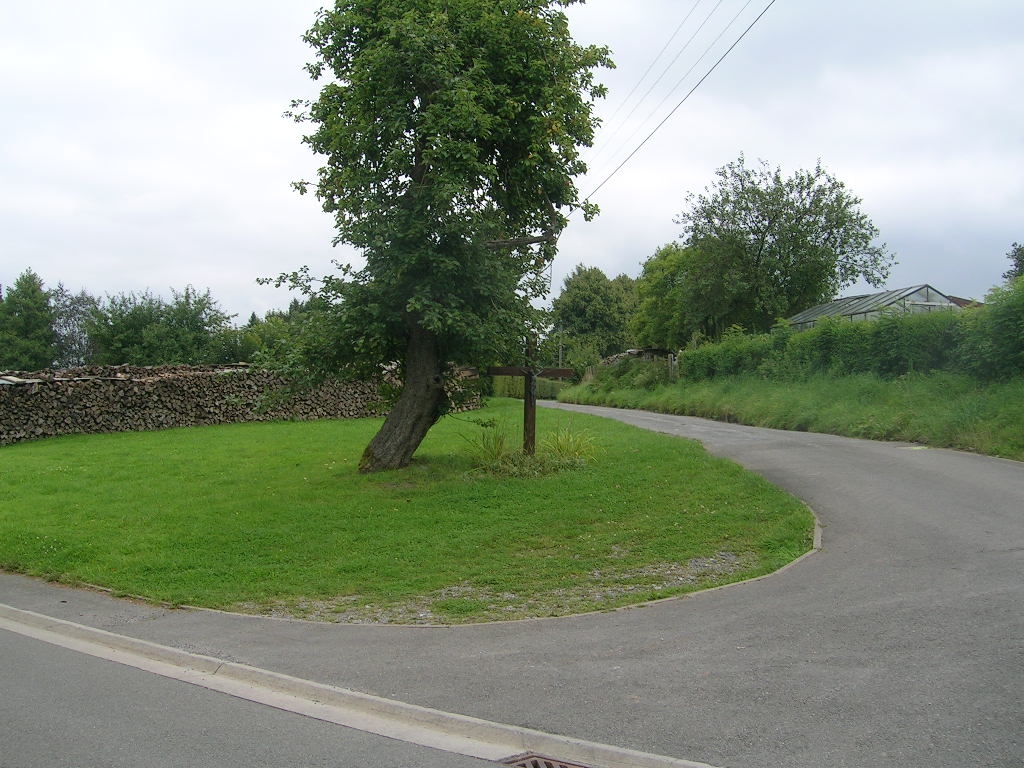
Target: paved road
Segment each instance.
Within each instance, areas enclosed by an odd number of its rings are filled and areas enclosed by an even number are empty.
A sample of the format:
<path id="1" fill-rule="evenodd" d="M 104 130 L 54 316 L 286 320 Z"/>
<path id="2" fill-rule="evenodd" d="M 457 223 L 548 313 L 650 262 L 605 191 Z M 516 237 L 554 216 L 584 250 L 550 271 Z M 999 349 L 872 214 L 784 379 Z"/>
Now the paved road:
<path id="1" fill-rule="evenodd" d="M 421 768 L 493 768 L 493 763 L 364 733 L 204 689 L 7 632 L 0 632 L 0 765 L 4 768 L 225 768 L 286 767 L 360 768 L 388 766 L 415 766 Z"/>
<path id="2" fill-rule="evenodd" d="M 823 549 L 790 569 L 761 581 L 624 611 L 571 618 L 455 628 L 332 626 L 144 606 L 10 576 L 0 576 L 0 602 L 163 644 L 437 709 L 730 768 L 850 766 L 1022 766 L 1024 757 L 1024 464 L 954 452 L 801 433 L 790 433 L 638 412 L 559 406 L 588 411 L 704 442 L 711 452 L 737 460 L 810 503 L 824 529 Z"/>

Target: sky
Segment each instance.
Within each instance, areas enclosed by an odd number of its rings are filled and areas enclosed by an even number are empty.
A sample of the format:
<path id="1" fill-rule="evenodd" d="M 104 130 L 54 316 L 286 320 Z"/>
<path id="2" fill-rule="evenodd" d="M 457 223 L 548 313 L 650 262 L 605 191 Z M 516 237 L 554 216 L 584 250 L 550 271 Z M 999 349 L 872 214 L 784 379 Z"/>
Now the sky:
<path id="1" fill-rule="evenodd" d="M 744 154 L 749 166 L 762 160 L 785 175 L 820 164 L 858 198 L 896 262 L 886 288 L 928 284 L 949 295 L 982 299 L 1010 265 L 1005 253 L 1024 238 L 1024 8 L 1020 0 L 774 0 L 714 0 L 591 0 L 568 10 L 577 41 L 610 46 L 617 68 L 597 73 L 611 92 L 596 108 L 603 121 L 579 189 L 601 207 L 593 223 L 575 215 L 562 237 L 551 277 L 553 296 L 578 264 L 636 278 L 655 249 L 680 237 L 677 218 L 688 198 L 713 186 L 716 170 Z M 333 222 L 311 195 L 298 196 L 290 182 L 314 178 L 319 161 L 301 141 L 304 128 L 282 116 L 292 99 L 315 97 L 317 86 L 302 68 L 313 56 L 301 38 L 323 3 L 318 0 L 55 0 L 41 3 L 0 0 L 0 284 L 7 285 L 29 267 L 49 286 L 105 295 L 148 291 L 166 298 L 188 286 L 207 291 L 238 322 L 286 306 L 294 294 L 255 282 L 308 264 L 313 275 L 330 273 L 333 260 L 359 264 L 357 252 L 333 245 Z M 859 283 L 844 290 L 843 296 L 876 290 Z"/>

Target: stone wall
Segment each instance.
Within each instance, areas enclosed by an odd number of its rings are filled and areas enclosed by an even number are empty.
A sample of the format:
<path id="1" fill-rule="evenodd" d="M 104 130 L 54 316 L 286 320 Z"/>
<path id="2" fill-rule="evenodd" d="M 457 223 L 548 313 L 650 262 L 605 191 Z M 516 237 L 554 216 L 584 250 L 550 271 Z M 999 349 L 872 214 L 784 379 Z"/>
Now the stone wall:
<path id="1" fill-rule="evenodd" d="M 253 421 L 359 418 L 379 414 L 377 384 L 328 382 L 312 390 L 289 393 L 287 382 L 276 374 L 241 365 L 212 367 L 177 366 L 149 367 L 116 366 L 0 375 L 0 445 L 65 434 L 152 430 L 173 427 Z"/>

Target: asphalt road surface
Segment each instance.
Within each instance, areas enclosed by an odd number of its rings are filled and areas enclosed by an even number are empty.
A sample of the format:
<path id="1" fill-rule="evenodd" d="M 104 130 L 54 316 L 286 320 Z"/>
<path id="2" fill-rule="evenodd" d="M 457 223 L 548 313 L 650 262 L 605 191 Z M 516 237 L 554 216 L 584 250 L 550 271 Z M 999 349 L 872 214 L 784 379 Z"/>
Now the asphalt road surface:
<path id="1" fill-rule="evenodd" d="M 620 419 L 644 427 L 702 441 L 711 452 L 737 461 L 805 500 L 817 514 L 823 529 L 823 549 L 770 578 L 639 608 L 569 618 L 450 628 L 321 625 L 142 605 L 8 575 L 0 577 L 0 603 L 202 654 L 453 713 L 729 768 L 852 766 L 949 767 L 1024 766 L 1024 464 L 963 453 L 802 433 L 792 433 L 631 411 L 559 406 Z"/>
<path id="2" fill-rule="evenodd" d="M 0 768 L 252 768 L 256 766 L 351 768 L 374 766 L 414 766 L 425 768 L 485 768 L 493 763 L 380 737 L 207 690 L 7 632 L 0 632 Z"/>

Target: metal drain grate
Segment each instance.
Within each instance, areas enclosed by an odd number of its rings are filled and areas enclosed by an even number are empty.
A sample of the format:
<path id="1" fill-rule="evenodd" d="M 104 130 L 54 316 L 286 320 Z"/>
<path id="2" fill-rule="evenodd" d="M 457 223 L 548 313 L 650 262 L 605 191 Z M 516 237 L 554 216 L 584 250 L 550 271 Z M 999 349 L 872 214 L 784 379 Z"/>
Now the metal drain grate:
<path id="1" fill-rule="evenodd" d="M 563 761 L 530 753 L 515 756 L 502 761 L 502 764 L 514 768 L 588 768 L 588 766 Z"/>

